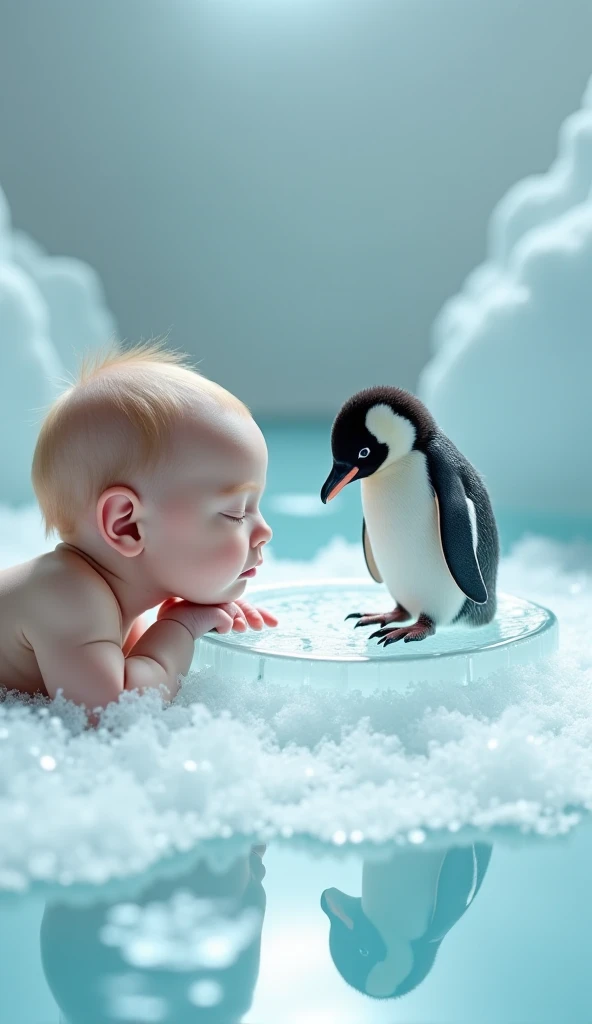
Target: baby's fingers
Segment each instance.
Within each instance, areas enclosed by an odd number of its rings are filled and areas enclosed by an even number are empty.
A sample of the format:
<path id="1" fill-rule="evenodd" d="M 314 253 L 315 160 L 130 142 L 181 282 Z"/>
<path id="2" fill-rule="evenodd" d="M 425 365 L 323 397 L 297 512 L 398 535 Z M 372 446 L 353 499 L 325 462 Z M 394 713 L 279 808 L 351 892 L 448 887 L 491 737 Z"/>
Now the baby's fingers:
<path id="1" fill-rule="evenodd" d="M 264 624 L 268 626 L 274 627 L 278 625 L 278 619 L 271 613 L 264 609 L 256 608 L 248 603 L 242 601 L 237 602 L 245 616 L 248 623 L 251 627 L 260 630 Z"/>
<path id="2" fill-rule="evenodd" d="M 226 611 L 221 608 L 215 608 L 215 625 L 211 628 L 219 633 L 224 634 L 229 632 L 233 627 L 233 619 Z"/>
<path id="3" fill-rule="evenodd" d="M 246 621 L 250 627 L 258 630 L 262 630 L 264 622 L 258 610 L 246 602 L 240 601 L 240 609 L 243 614 Z"/>
<path id="4" fill-rule="evenodd" d="M 232 622 L 231 628 L 236 631 L 245 632 L 247 628 L 247 624 L 241 607 L 235 601 L 221 605 L 220 607 L 230 618 Z"/>
<path id="5" fill-rule="evenodd" d="M 267 626 L 273 627 L 277 626 L 279 621 L 276 616 L 264 609 L 260 608 L 257 609 L 258 613 L 263 621 Z"/>

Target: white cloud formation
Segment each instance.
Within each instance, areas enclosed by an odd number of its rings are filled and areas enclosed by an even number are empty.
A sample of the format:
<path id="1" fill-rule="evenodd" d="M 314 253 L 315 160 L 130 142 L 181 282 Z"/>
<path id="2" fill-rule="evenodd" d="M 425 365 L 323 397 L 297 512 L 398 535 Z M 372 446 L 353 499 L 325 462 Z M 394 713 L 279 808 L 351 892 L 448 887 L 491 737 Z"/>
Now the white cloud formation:
<path id="1" fill-rule="evenodd" d="M 78 353 L 95 349 L 114 336 L 116 331 L 115 322 L 106 304 L 101 282 L 95 270 L 84 262 L 74 258 L 48 256 L 39 245 L 22 232 L 15 232 L 13 239 L 12 257 L 14 262 L 25 270 L 35 282 L 47 304 L 51 337 L 66 371 L 71 372 L 76 370 Z"/>
<path id="2" fill-rule="evenodd" d="M 469 276 L 460 294 L 446 303 L 433 327 L 434 356 L 421 375 L 418 391 L 443 429 L 484 475 L 497 508 L 579 515 L 592 512 L 592 476 L 588 449 L 592 435 L 592 229 L 592 80 L 579 111 L 567 118 L 560 131 L 558 157 L 546 174 L 526 179 L 512 188 L 496 207 L 490 220 L 487 261 Z"/>
<path id="3" fill-rule="evenodd" d="M 83 262 L 74 259 L 48 256 L 37 243 L 20 233 L 12 231 L 8 204 L 0 188 L 0 428 L 3 443 L 0 447 L 0 503 L 13 506 L 32 501 L 33 494 L 30 478 L 31 461 L 43 413 L 59 390 L 64 374 L 75 370 L 78 354 L 94 349 L 114 335 L 115 323 L 105 304 L 101 284 L 95 272 Z"/>

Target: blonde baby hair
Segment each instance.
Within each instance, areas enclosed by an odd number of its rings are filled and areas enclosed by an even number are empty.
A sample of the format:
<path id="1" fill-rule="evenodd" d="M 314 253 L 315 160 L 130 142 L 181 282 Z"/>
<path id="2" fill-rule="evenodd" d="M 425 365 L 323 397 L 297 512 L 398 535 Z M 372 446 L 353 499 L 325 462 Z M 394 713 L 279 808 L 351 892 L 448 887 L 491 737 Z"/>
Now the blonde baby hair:
<path id="1" fill-rule="evenodd" d="M 99 351 L 83 357 L 77 375 L 49 408 L 41 425 L 32 463 L 32 483 L 44 519 L 46 539 L 54 529 L 63 539 L 73 533 L 79 516 L 108 487 L 125 481 L 132 472 L 143 472 L 157 468 L 175 426 L 189 411 L 212 400 L 227 409 L 249 417 L 249 411 L 240 400 L 220 386 L 204 377 L 190 365 L 188 355 L 167 348 L 164 340 L 149 340 L 124 349 L 113 341 Z"/>

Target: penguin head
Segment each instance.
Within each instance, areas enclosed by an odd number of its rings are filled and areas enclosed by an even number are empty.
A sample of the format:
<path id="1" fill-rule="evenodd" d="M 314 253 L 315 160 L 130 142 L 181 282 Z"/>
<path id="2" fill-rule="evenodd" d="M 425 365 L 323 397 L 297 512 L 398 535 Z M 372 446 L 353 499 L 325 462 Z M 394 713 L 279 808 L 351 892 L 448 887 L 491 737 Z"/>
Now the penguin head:
<path id="1" fill-rule="evenodd" d="M 436 424 L 421 401 L 408 392 L 398 388 L 383 386 L 360 391 L 345 402 L 334 421 L 331 438 L 333 461 L 332 470 L 321 491 L 321 499 L 325 504 L 352 480 L 368 477 L 403 458 L 414 448 L 423 447 L 436 432 Z"/>
<path id="2" fill-rule="evenodd" d="M 342 978 L 357 991 L 376 999 L 394 999 L 409 993 L 423 981 L 433 966 L 441 941 L 429 941 L 426 937 L 410 942 L 407 948 L 389 948 L 378 930 L 364 913 L 361 899 L 348 896 L 336 888 L 324 890 L 321 897 L 321 907 L 331 922 L 329 941 L 331 957 Z"/>
<path id="3" fill-rule="evenodd" d="M 348 983 L 362 993 L 366 993 L 366 985 L 368 977 L 374 966 L 386 958 L 387 948 L 379 932 L 363 912 L 360 899 L 349 896 L 334 887 L 323 891 L 321 898 L 321 908 L 330 920 L 329 946 L 332 959 L 339 972 Z"/>

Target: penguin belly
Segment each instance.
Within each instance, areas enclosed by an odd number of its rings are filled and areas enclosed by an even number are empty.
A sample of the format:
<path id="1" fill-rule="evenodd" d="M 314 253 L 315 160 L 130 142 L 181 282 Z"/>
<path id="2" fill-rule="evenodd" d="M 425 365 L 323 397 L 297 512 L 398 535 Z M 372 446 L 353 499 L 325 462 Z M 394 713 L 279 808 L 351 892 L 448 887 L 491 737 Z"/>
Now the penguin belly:
<path id="1" fill-rule="evenodd" d="M 422 452 L 415 450 L 393 464 L 361 481 L 364 518 L 377 567 L 392 597 L 416 618 L 422 613 L 426 614 L 437 624 L 446 624 L 454 621 L 467 598 L 454 581 L 444 558 L 440 537 L 436 501 L 429 479 L 426 458 Z"/>
<path id="2" fill-rule="evenodd" d="M 387 862 L 364 862 L 362 878 L 362 908 L 367 917 L 372 921 L 385 938 L 391 933 L 396 933 L 409 940 L 419 939 L 427 930 L 433 917 L 439 879 L 446 851 L 422 851 L 401 849 Z"/>

